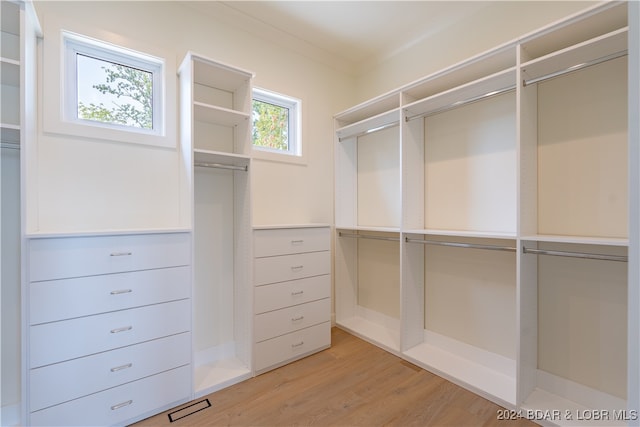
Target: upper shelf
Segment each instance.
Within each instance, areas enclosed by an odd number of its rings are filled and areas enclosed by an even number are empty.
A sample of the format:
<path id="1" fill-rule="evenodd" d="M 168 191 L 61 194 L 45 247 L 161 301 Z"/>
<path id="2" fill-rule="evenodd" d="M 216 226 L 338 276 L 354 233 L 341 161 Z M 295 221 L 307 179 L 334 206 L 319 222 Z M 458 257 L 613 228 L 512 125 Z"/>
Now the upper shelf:
<path id="1" fill-rule="evenodd" d="M 449 90 L 444 92 L 415 102 L 406 106 L 404 110 L 406 113 L 407 120 L 431 114 L 437 113 L 509 91 L 515 89 L 516 75 L 516 70 L 514 66 L 508 69 Z"/>
<path id="2" fill-rule="evenodd" d="M 233 92 L 248 85 L 253 76 L 251 72 L 223 64 L 189 52 L 185 60 L 193 60 L 193 73 L 194 83 L 200 84 L 231 92 Z"/>
<path id="3" fill-rule="evenodd" d="M 385 94 L 340 113 L 335 116 L 336 121 L 341 130 L 350 126 L 351 125 L 356 124 L 370 118 L 383 115 L 397 110 L 400 105 L 400 95 L 396 92 Z"/>
<path id="4" fill-rule="evenodd" d="M 597 62 L 621 56 L 626 55 L 627 49 L 628 28 L 626 27 L 611 32 L 549 54 L 522 64 L 523 79 L 529 84 L 549 76 L 579 69 Z"/>
<path id="5" fill-rule="evenodd" d="M 340 128 L 335 131 L 339 141 L 349 138 L 369 133 L 399 124 L 400 117 L 398 108 L 385 112 L 349 125 Z"/>

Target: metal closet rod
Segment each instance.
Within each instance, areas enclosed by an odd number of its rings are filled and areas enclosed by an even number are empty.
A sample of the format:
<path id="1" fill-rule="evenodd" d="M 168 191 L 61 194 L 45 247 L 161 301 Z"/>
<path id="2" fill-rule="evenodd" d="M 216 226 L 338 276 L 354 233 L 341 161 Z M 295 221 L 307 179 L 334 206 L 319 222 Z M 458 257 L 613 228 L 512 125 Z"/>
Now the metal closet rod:
<path id="1" fill-rule="evenodd" d="M 516 252 L 517 248 L 516 247 L 504 246 L 492 245 L 480 244 L 466 243 L 443 241 L 428 240 L 418 239 L 413 239 L 406 237 L 405 241 L 409 243 L 418 243 L 432 245 L 452 247 L 465 248 L 479 249 L 501 251 Z"/>
<path id="2" fill-rule="evenodd" d="M 376 236 L 372 235 L 360 234 L 348 233 L 340 232 L 338 233 L 339 237 L 360 238 L 376 240 L 380 240 L 389 241 L 399 242 L 401 240 L 398 238 L 389 237 L 381 236 Z"/>
<path id="3" fill-rule="evenodd" d="M 248 166 L 242 166 L 232 165 L 217 163 L 207 163 L 197 162 L 199 163 L 194 163 L 194 167 L 198 167 L 215 168 L 233 170 L 246 171 L 244 172 L 248 171 Z"/>
<path id="4" fill-rule="evenodd" d="M 1 142 L 0 145 L 1 148 L 5 148 L 9 149 L 20 150 L 20 145 L 19 143 L 9 142 Z"/>
<path id="5" fill-rule="evenodd" d="M 602 260 L 624 262 L 628 262 L 628 257 L 626 256 L 611 255 L 590 253 L 577 252 L 565 251 L 549 250 L 535 249 L 528 248 L 523 246 L 523 253 L 528 254 L 545 255 L 567 257 L 586 259 Z"/>
<path id="6" fill-rule="evenodd" d="M 627 55 L 629 51 L 625 50 L 617 52 L 579 64 L 574 65 L 565 69 L 550 73 L 542 76 L 527 80 L 523 80 L 523 85 L 524 87 L 556 77 L 572 72 L 576 71 L 595 65 L 611 60 L 619 58 Z"/>
<path id="7" fill-rule="evenodd" d="M 340 143 L 344 140 L 355 137 L 357 137 L 384 130 L 393 127 L 398 126 L 399 122 L 398 121 L 394 121 L 394 122 L 389 123 L 369 129 L 352 135 L 337 138 Z"/>
<path id="8" fill-rule="evenodd" d="M 504 88 L 493 91 L 477 96 L 463 100 L 457 101 L 453 103 L 439 108 L 435 110 L 430 111 L 412 116 L 407 116 L 404 121 L 408 122 L 417 119 L 426 117 L 434 115 L 466 105 L 486 99 L 506 93 L 515 90 L 516 87 L 515 84 Z"/>

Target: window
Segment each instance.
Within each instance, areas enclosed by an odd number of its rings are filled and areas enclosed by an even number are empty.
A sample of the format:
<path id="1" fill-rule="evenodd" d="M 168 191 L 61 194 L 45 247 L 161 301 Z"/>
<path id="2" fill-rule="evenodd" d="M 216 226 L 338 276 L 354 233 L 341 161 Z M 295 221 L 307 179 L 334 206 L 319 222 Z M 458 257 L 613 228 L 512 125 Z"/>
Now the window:
<path id="1" fill-rule="evenodd" d="M 65 56 L 64 120 L 80 125 L 104 127 L 125 131 L 161 135 L 163 131 L 163 61 L 157 58 L 77 35 L 64 32 L 63 37 Z"/>
<path id="2" fill-rule="evenodd" d="M 252 131 L 253 147 L 258 150 L 267 152 L 284 154 L 294 156 L 302 156 L 300 137 L 300 101 L 296 99 L 261 89 L 253 88 L 252 113 L 253 124 Z"/>

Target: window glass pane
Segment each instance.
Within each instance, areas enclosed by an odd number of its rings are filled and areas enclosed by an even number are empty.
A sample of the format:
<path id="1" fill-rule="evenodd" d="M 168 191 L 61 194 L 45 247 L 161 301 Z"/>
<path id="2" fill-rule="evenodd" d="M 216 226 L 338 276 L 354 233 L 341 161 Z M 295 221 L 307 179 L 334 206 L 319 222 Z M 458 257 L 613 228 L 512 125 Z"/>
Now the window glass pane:
<path id="1" fill-rule="evenodd" d="M 145 129 L 153 129 L 153 73 L 80 54 L 77 54 L 77 113 L 79 119 L 90 120 Z"/>
<path id="2" fill-rule="evenodd" d="M 289 109 L 285 107 L 253 99 L 253 144 L 257 146 L 282 151 L 289 151 Z"/>

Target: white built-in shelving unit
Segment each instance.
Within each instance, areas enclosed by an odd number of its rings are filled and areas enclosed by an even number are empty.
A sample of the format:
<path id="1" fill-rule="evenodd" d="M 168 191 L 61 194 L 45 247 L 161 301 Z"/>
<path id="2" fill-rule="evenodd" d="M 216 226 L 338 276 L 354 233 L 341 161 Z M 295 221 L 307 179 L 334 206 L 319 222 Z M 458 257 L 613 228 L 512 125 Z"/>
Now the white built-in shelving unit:
<path id="1" fill-rule="evenodd" d="M 188 191 L 192 196 L 193 250 L 193 326 L 194 396 L 198 397 L 251 377 L 252 343 L 252 284 L 251 280 L 252 244 L 250 184 L 251 86 L 252 73 L 220 63 L 193 53 L 188 53 L 179 69 L 181 98 L 181 146 L 186 169 L 191 177 Z"/>
<path id="2" fill-rule="evenodd" d="M 2 325 L 2 404 L 0 425 L 17 425 L 20 421 L 24 391 L 21 387 L 21 370 L 15 368 L 21 366 L 21 350 L 22 346 L 20 333 L 21 315 L 21 255 L 22 251 L 21 190 L 24 157 L 21 152 L 29 141 L 33 140 L 35 121 L 28 121 L 27 113 L 32 115 L 35 107 L 35 69 L 36 39 L 40 34 L 40 27 L 31 3 L 20 1 L 1 1 L 0 43 L 0 139 L 1 227 L 2 279 L 2 297 L 1 301 Z"/>
<path id="3" fill-rule="evenodd" d="M 629 146 L 638 142 L 628 138 L 627 3 L 612 2 L 597 6 L 340 113 L 336 117 L 336 241 L 335 264 L 336 324 L 402 357 L 509 408 L 514 408 L 542 423 L 566 425 L 588 421 L 576 419 L 580 411 L 608 410 L 611 424 L 624 423 L 627 396 L 639 385 L 627 375 L 628 312 L 639 308 L 628 304 L 627 260 L 630 187 L 629 176 Z M 539 420 L 540 411 L 559 409 L 562 416 Z"/>

